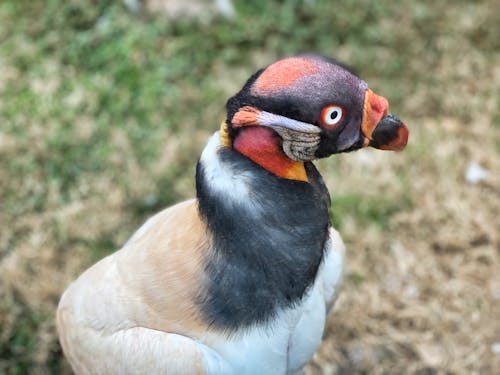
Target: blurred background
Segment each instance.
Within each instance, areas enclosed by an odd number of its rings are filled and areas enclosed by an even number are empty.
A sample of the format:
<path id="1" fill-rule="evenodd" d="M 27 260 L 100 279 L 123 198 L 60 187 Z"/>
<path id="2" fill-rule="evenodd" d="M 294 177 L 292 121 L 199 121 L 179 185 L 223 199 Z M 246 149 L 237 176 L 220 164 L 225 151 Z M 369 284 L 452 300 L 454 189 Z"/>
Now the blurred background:
<path id="1" fill-rule="evenodd" d="M 343 293 L 329 321 L 322 346 L 306 370 L 306 374 L 498 374 L 500 367 L 500 8 L 497 0 L 354 1 L 134 0 L 6 0 L 0 1 L 0 374 L 71 374 L 55 335 L 54 314 L 61 291 L 84 269 L 121 246 L 145 219 L 162 208 L 194 195 L 194 166 L 207 139 L 225 117 L 224 103 L 253 72 L 282 56 L 305 52 L 317 52 L 337 58 L 351 66 L 376 92 L 389 98 L 391 110 L 410 126 L 410 143 L 402 154 L 367 150 L 333 157 L 318 163 L 333 197 L 331 214 L 348 247 L 346 277 Z"/>

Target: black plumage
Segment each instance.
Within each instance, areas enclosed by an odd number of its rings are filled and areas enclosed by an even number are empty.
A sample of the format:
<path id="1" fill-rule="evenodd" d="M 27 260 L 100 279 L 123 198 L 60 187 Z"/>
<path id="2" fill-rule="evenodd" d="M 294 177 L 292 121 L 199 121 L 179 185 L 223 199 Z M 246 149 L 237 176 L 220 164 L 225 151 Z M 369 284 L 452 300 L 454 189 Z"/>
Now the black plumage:
<path id="1" fill-rule="evenodd" d="M 299 301 L 314 280 L 321 261 L 330 223 L 328 211 L 330 203 L 328 191 L 319 173 L 312 163 L 305 163 L 310 183 L 285 179 L 274 175 L 232 149 L 222 148 L 217 152 L 221 163 L 236 178 L 245 179 L 250 194 L 243 198 L 213 190 L 205 178 L 204 167 L 200 162 L 197 167 L 196 184 L 200 213 L 206 222 L 214 241 L 213 252 L 206 260 L 207 289 L 200 293 L 199 301 L 205 319 L 218 328 L 230 330 L 268 321 L 279 308 L 290 306 Z M 241 171 L 250 172 L 242 175 Z"/>

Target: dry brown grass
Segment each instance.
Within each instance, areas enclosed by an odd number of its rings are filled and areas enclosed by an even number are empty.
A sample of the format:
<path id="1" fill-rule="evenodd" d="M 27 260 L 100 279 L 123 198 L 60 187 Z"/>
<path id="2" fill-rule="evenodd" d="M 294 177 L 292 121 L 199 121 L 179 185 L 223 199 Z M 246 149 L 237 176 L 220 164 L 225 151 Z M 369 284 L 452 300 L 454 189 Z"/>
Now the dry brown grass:
<path id="1" fill-rule="evenodd" d="M 455 7 L 448 10 L 444 4 L 437 4 L 436 11 L 441 11 L 443 29 L 435 29 L 430 38 L 437 38 L 438 53 L 426 54 L 427 40 L 415 40 L 413 65 L 406 68 L 415 76 L 433 73 L 434 79 L 408 79 L 409 88 L 397 112 L 411 130 L 409 147 L 401 154 L 367 150 L 319 163 L 334 198 L 359 197 L 363 200 L 360 213 L 343 209 L 341 233 L 348 247 L 346 280 L 343 292 L 328 325 L 323 344 L 306 370 L 306 374 L 402 374 L 496 374 L 500 368 L 500 354 L 493 351 L 500 344 L 500 112 L 500 55 L 498 49 L 485 49 L 480 35 L 471 39 L 470 34 L 500 27 L 494 8 L 495 1 L 485 1 L 482 7 Z M 22 211 L 13 215 L 3 206 L 0 214 L 0 343 L 13 336 L 16 320 L 24 318 L 26 308 L 42 320 L 42 325 L 34 323 L 37 346 L 32 359 L 34 373 L 49 373 L 47 359 L 61 356 L 52 318 L 56 304 L 64 287 L 93 261 L 106 254 L 100 250 L 89 259 L 89 244 L 102 243 L 102 247 L 123 243 L 140 222 L 131 202 L 145 196 L 145 204 L 173 164 L 190 173 L 173 173 L 169 194 L 179 200 L 194 195 L 194 160 L 210 133 L 193 125 L 163 133 L 164 151 L 156 161 L 145 166 L 137 159 L 127 135 L 117 128 L 111 140 L 113 171 L 85 175 L 80 186 L 67 201 L 62 202 L 57 189 L 49 184 L 37 169 L 21 180 L 14 170 L 0 169 L 0 192 L 15 192 L 19 200 L 30 200 L 41 188 L 48 191 L 43 211 Z M 52 129 L 34 124 L 23 141 L 5 133 L 0 136 L 0 160 L 31 158 L 43 160 L 51 150 L 42 141 Z M 249 71 L 223 67 L 215 63 L 214 76 L 228 95 L 238 87 Z M 464 176 L 471 161 L 489 170 L 489 177 L 476 184 L 468 183 Z M 401 28 L 407 21 L 403 8 L 399 18 L 383 20 L 383 27 L 394 33 L 416 33 L 410 28 Z M 6 65 L 0 72 L 0 87 L 16 80 L 16 67 Z M 85 141 L 92 132 L 92 119 L 82 117 L 78 134 Z M 338 53 L 346 62 L 357 53 L 355 47 L 345 46 Z M 363 212 L 370 217 L 370 205 L 378 205 L 382 222 L 363 217 Z M 375 76 L 365 78 L 383 96 L 384 83 Z M 207 109 L 215 131 L 220 115 L 216 106 Z M 270 53 L 255 52 L 256 66 L 266 61 Z M 8 370 L 11 358 L 0 359 L 0 373 Z M 239 79 L 222 79 L 232 70 Z M 46 90 L 51 88 L 34 82 L 35 89 Z M 380 61 L 389 52 L 380 49 Z M 63 364 L 62 373 L 70 373 L 69 367 Z"/>

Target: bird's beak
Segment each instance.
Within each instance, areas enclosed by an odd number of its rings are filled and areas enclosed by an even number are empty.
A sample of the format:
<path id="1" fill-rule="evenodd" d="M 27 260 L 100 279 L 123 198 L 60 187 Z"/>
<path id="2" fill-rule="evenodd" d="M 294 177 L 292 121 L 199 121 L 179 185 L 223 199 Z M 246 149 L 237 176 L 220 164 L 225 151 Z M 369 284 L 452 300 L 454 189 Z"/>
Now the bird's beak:
<path id="1" fill-rule="evenodd" d="M 362 120 L 361 131 L 364 137 L 364 141 L 363 146 L 370 146 L 378 149 L 399 151 L 404 149 L 408 140 L 409 131 L 405 124 L 396 117 L 388 112 L 389 106 L 387 99 L 374 93 L 369 88 L 365 94 L 363 118 Z"/>

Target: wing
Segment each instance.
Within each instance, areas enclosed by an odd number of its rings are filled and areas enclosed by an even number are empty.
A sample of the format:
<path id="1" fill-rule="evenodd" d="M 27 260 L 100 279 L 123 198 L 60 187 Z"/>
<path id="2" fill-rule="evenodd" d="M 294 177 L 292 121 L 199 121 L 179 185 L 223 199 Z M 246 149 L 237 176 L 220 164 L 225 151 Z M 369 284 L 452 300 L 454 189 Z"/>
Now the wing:
<path id="1" fill-rule="evenodd" d="M 136 327 L 120 330 L 110 334 L 105 334 L 95 329 L 83 326 L 74 326 L 74 318 L 67 310 L 58 312 L 58 330 L 67 330 L 69 334 L 61 336 L 61 343 L 75 373 L 80 374 L 104 374 L 108 375 L 119 374 L 165 374 L 174 375 L 197 374 L 231 374 L 231 370 L 228 364 L 212 349 L 188 337 L 154 330 L 142 327 Z"/>
<path id="2" fill-rule="evenodd" d="M 190 200 L 167 209 L 154 216 L 117 252 L 105 258 L 84 272 L 64 293 L 59 304 L 57 322 L 61 343 L 66 354 L 77 373 L 158 373 L 160 368 L 168 373 L 204 373 L 212 368 L 218 369 L 214 373 L 223 373 L 224 363 L 214 351 L 188 337 L 200 337 L 208 330 L 199 315 L 196 300 L 201 290 L 204 253 L 210 249 L 210 240 L 203 222 L 199 219 L 196 200 Z M 111 357 L 119 360 L 108 361 Z"/>

